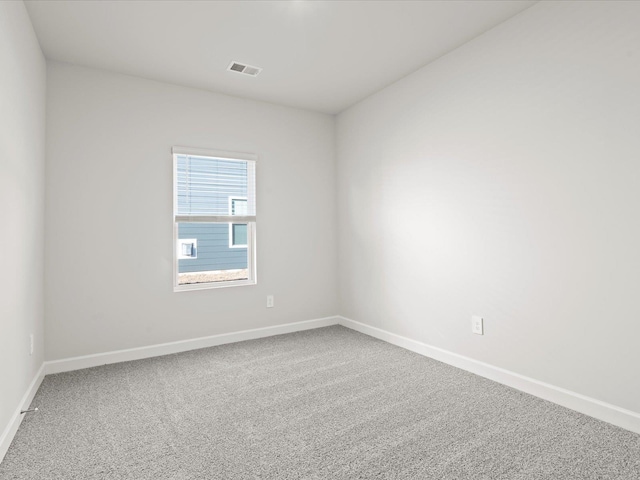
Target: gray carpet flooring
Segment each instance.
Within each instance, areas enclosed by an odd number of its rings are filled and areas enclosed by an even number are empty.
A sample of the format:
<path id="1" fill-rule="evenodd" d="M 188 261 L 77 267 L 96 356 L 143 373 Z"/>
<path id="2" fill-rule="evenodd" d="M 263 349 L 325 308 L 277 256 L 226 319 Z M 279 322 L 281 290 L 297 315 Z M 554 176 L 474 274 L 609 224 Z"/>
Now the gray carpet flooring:
<path id="1" fill-rule="evenodd" d="M 0 468 L 1 479 L 411 479 L 640 479 L 640 436 L 482 378 L 341 327 L 336 326 L 154 358 L 47 376 L 33 401 L 40 411 L 25 418 Z"/>

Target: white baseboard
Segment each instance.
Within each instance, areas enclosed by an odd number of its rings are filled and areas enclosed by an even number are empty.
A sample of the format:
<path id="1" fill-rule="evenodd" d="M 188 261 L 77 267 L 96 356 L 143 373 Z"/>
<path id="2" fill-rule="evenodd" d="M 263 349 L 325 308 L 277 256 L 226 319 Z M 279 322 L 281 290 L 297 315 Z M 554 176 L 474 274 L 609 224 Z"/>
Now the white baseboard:
<path id="1" fill-rule="evenodd" d="M 323 318 L 229 333 L 154 345 L 82 356 L 44 362 L 45 374 L 53 374 L 104 365 L 165 355 L 231 343 L 289 333 L 323 327 L 337 324 L 340 319 L 336 316 Z"/>
<path id="2" fill-rule="evenodd" d="M 632 411 L 577 393 L 495 366 L 433 346 L 374 327 L 340 316 L 340 324 L 346 327 L 406 349 L 467 371 L 557 404 L 631 431 L 640 434 L 640 413 Z"/>
<path id="3" fill-rule="evenodd" d="M 9 423 L 0 437 L 0 463 L 1 463 L 24 417 L 25 416 L 19 412 L 28 408 L 32 401 L 44 377 L 44 365 L 43 363 L 28 387 L 19 404 L 11 418 Z"/>

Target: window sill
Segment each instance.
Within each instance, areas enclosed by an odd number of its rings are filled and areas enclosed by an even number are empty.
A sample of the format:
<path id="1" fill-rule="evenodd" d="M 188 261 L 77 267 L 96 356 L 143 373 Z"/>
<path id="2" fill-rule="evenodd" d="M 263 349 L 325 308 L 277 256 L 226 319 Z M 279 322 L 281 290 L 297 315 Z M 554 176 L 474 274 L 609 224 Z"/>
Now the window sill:
<path id="1" fill-rule="evenodd" d="M 178 285 L 174 285 L 173 291 L 178 292 L 214 289 L 234 287 L 243 286 L 249 286 L 258 284 L 256 280 L 240 280 L 236 281 L 212 282 L 206 283 L 190 284 Z"/>

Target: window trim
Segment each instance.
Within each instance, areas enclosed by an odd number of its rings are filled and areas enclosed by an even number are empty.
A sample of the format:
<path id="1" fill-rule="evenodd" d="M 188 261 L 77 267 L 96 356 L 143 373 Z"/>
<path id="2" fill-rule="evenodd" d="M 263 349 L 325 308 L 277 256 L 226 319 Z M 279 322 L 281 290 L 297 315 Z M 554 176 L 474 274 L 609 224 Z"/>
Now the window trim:
<path id="1" fill-rule="evenodd" d="M 231 222 L 227 225 L 229 226 L 228 232 L 229 230 L 229 247 L 234 249 L 239 248 L 248 248 L 248 243 L 243 245 L 233 245 L 233 225 L 239 222 Z M 247 200 L 247 197 L 243 197 L 235 196 L 231 197 L 231 195 L 228 200 L 229 202 L 229 215 L 233 215 L 232 210 L 233 200 Z M 247 236 L 247 242 L 248 240 L 248 234 Z M 243 222 L 239 224 L 244 224 Z"/>
<path id="2" fill-rule="evenodd" d="M 184 155 L 200 157 L 253 162 L 253 166 L 257 171 L 257 155 L 245 152 L 235 152 L 186 147 L 172 147 L 172 160 L 173 206 L 172 210 L 173 238 L 173 292 L 226 288 L 231 287 L 253 285 L 257 285 L 256 242 L 256 230 L 257 216 L 235 216 L 233 222 L 229 222 L 228 216 L 201 216 L 177 215 L 177 184 L 176 180 L 177 164 L 177 156 Z M 247 248 L 247 260 L 248 278 L 244 280 L 237 280 L 192 284 L 178 284 L 178 257 L 177 253 L 178 231 L 178 223 L 227 223 L 229 224 L 238 223 L 247 224 L 247 246 L 242 248 Z M 255 183 L 253 187 L 254 197 L 256 194 Z M 255 181 L 255 174 L 252 179 Z"/>

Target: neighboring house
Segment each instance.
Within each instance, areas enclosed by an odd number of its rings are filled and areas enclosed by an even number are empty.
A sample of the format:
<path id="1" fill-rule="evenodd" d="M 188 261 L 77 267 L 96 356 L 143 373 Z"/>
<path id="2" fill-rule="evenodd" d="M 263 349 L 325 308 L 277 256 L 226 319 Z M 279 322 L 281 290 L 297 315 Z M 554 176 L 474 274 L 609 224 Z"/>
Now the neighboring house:
<path id="1" fill-rule="evenodd" d="M 243 163 L 226 160 L 180 155 L 177 159 L 177 200 L 179 206 L 189 205 L 191 210 L 214 215 L 246 215 L 247 193 L 247 168 Z M 247 224 L 209 223 L 180 223 L 178 231 L 178 273 L 184 273 L 239 269 L 247 269 Z M 218 188 L 212 189 L 211 184 L 218 184 Z"/>

